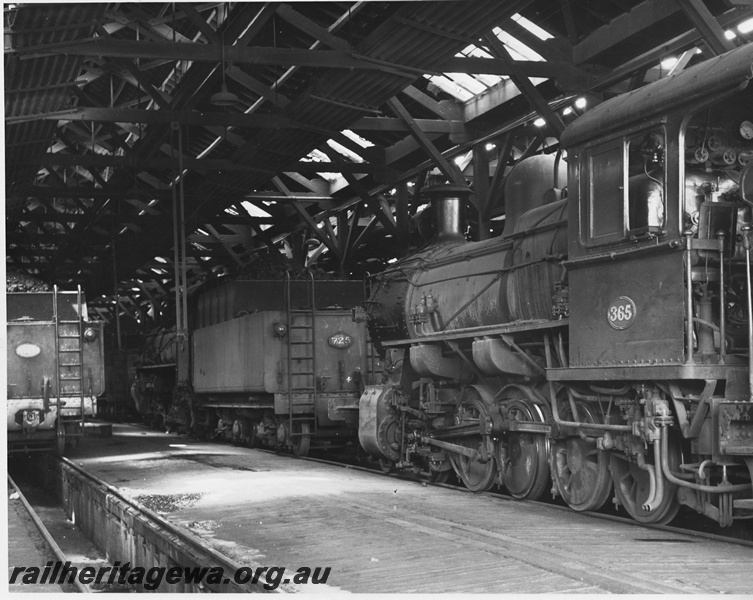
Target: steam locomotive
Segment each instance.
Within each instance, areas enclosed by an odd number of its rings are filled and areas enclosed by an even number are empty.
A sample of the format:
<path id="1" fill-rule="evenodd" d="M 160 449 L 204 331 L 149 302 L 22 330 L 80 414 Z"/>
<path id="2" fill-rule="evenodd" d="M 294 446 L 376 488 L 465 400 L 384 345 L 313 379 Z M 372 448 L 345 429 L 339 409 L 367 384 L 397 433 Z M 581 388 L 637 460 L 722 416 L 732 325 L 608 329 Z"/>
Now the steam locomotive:
<path id="1" fill-rule="evenodd" d="M 352 445 L 357 438 L 359 396 L 375 371 L 382 368 L 371 350 L 365 325 L 353 322 L 352 311 L 364 301 L 363 281 L 316 280 L 310 271 L 306 279 L 254 280 L 237 279 L 198 294 L 190 332 L 160 332 L 150 338 L 141 364 L 137 367 L 132 393 L 139 412 L 169 429 L 184 430 L 248 446 L 290 450 L 297 456 L 305 456 L 311 447 L 328 448 Z"/>
<path id="2" fill-rule="evenodd" d="M 7 401 L 6 406 L 8 445 L 9 454 L 37 451 L 63 453 L 66 443 L 82 435 L 85 421 L 97 414 L 97 397 L 104 392 L 104 366 L 103 323 L 89 319 L 85 300 L 80 288 L 77 292 L 63 292 L 56 288 L 48 292 L 20 292 L 7 294 Z"/>
<path id="3" fill-rule="evenodd" d="M 386 364 L 382 383 L 367 386 L 359 402 L 359 443 L 388 468 L 406 469 L 424 465 L 440 478 L 453 470 L 470 490 L 486 490 L 498 483 L 516 498 L 536 499 L 550 489 L 576 511 L 598 510 L 611 497 L 641 523 L 668 523 L 684 504 L 727 527 L 734 519 L 753 517 L 753 320 L 751 316 L 751 234 L 753 198 L 753 90 L 750 85 L 753 43 L 677 74 L 598 105 L 568 126 L 560 141 L 567 154 L 567 168 L 560 154 L 535 156 L 514 166 L 505 182 L 505 229 L 500 237 L 477 242 L 466 242 L 463 227 L 467 190 L 463 186 L 439 185 L 427 189 L 436 221 L 436 235 L 427 247 L 375 276 L 363 318 Z"/>

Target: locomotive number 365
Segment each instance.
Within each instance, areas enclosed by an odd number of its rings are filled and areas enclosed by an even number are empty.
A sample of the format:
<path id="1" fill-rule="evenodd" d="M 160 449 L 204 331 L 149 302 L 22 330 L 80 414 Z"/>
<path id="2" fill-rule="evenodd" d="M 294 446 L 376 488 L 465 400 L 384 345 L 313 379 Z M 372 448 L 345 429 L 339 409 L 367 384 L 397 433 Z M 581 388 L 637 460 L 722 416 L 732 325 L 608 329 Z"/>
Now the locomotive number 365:
<path id="1" fill-rule="evenodd" d="M 612 301 L 607 311 L 607 318 L 611 327 L 618 330 L 623 330 L 633 324 L 637 313 L 635 303 L 629 297 L 622 296 Z"/>

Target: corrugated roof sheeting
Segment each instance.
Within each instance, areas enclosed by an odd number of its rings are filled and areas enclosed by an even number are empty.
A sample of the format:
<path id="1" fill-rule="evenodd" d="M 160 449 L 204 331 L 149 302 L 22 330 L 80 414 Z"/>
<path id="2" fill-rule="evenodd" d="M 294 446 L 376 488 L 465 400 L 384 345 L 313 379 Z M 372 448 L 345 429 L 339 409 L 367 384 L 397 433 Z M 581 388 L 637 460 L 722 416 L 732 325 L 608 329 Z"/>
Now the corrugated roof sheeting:
<path id="1" fill-rule="evenodd" d="M 21 57 L 7 52 L 8 48 L 32 47 L 51 44 L 57 44 L 88 37 L 104 10 L 104 4 L 81 4 L 77 5 L 52 5 L 43 11 L 30 9 L 20 6 L 13 12 L 6 12 L 5 57 L 5 119 L 32 114 L 58 111 L 70 107 L 73 94 L 70 86 L 80 71 L 83 61 L 82 57 L 69 57 L 58 52 L 42 57 Z M 6 125 L 5 132 L 7 153 L 12 153 L 15 158 L 26 156 L 38 156 L 46 151 L 53 139 L 57 123 L 53 121 L 36 120 L 14 124 L 11 119 Z M 38 166 L 6 162 L 6 188 L 9 192 L 7 201 L 10 206 L 14 203 L 13 193 L 17 187 L 31 184 L 39 170 Z"/>
<path id="2" fill-rule="evenodd" d="M 406 7 L 409 14 L 402 18 L 422 22 L 431 18 L 431 27 L 436 31 L 429 31 L 409 25 L 396 25 L 397 19 L 392 19 L 385 29 L 390 32 L 389 36 L 381 36 L 372 43 L 357 50 L 372 58 L 393 62 L 397 64 L 414 62 L 439 66 L 468 43 L 455 38 L 459 35 L 470 38 L 505 16 L 513 14 L 519 5 L 477 5 L 465 2 L 436 3 L 435 11 L 423 4 Z M 371 71 L 356 71 L 345 76 L 339 71 L 330 71 L 317 81 L 313 93 L 355 108 L 351 110 L 316 99 L 302 98 L 286 113 L 295 114 L 296 120 L 339 131 L 365 114 L 358 107 L 377 108 L 414 80 L 410 78 L 375 70 Z M 294 155 L 299 154 L 305 139 L 299 131 L 289 132 L 277 132 L 261 146 L 266 149 Z M 324 142 L 319 136 L 311 136 L 311 143 Z M 447 35 L 443 34 L 441 23 L 445 24 Z"/>
<path id="3" fill-rule="evenodd" d="M 417 71 L 404 76 L 378 70 L 329 69 L 324 71 L 301 67 L 300 71 L 314 78 L 307 91 L 295 98 L 281 113 L 305 125 L 302 129 L 275 129 L 243 130 L 249 141 L 232 153 L 233 160 L 272 172 L 285 170 L 331 137 L 329 132 L 313 132 L 305 128 L 306 123 L 338 133 L 366 114 L 357 107 L 377 108 L 421 76 Z M 437 66 L 466 46 L 469 38 L 473 38 L 525 5 L 527 1 L 511 3 L 479 3 L 460 1 L 451 1 L 430 4 L 408 2 L 399 4 L 395 19 L 389 17 L 376 27 L 358 47 L 355 53 L 399 64 L 409 64 L 413 61 Z M 204 199 L 187 206 L 188 229 L 198 227 L 245 193 L 267 185 L 271 175 L 260 173 L 226 172 L 221 175 L 190 173 L 186 179 L 186 187 L 191 189 L 194 197 Z M 125 262 L 144 263 L 144 256 L 123 256 Z M 412 21 L 429 24 L 429 30 L 410 25 Z M 311 98 L 311 94 L 335 100 L 337 104 Z M 161 227 L 157 221 L 151 224 L 155 231 Z M 342 104 L 355 106 L 351 110 Z"/>

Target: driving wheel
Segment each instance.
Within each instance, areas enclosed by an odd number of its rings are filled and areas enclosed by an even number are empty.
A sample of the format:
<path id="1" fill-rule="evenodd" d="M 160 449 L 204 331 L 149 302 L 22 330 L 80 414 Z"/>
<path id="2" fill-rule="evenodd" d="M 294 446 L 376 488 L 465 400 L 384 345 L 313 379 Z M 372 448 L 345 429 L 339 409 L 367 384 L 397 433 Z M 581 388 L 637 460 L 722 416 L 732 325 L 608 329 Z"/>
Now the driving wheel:
<path id="1" fill-rule="evenodd" d="M 616 498 L 634 520 L 646 524 L 667 524 L 673 519 L 679 510 L 680 505 L 676 497 L 676 486 L 668 482 L 661 472 L 657 459 L 654 455 L 653 447 L 649 446 L 645 459 L 647 463 L 657 469 L 656 477 L 662 477 L 664 490 L 663 497 L 658 505 L 647 510 L 645 506 L 650 494 L 650 476 L 648 472 L 642 469 L 634 462 L 629 460 L 622 454 L 612 453 L 610 460 L 610 467 Z M 681 452 L 680 445 L 676 438 L 670 433 L 668 453 L 668 462 L 670 469 L 676 470 L 681 461 Z"/>
<path id="2" fill-rule="evenodd" d="M 579 436 L 572 436 L 562 440 L 551 441 L 550 460 L 550 467 L 554 483 L 559 494 L 572 509 L 578 511 L 591 511 L 600 509 L 610 496 L 612 481 L 609 471 L 609 453 L 598 449 L 594 441 L 583 439 Z M 588 403 L 577 402 L 576 406 L 580 422 L 595 423 L 599 421 Z M 569 421 L 572 417 L 569 411 L 563 411 Z"/>
<path id="3" fill-rule="evenodd" d="M 549 485 L 550 479 L 548 460 L 548 441 L 545 434 L 512 431 L 505 436 L 504 445 L 506 452 L 503 481 L 505 487 L 510 495 L 518 499 L 539 499 Z M 511 388 L 500 400 L 501 412 L 507 415 L 507 420 L 512 421 L 543 423 L 545 419 L 539 407 L 534 403 L 519 389 Z"/>
<path id="4" fill-rule="evenodd" d="M 486 491 L 493 486 L 496 475 L 495 461 L 487 446 L 487 436 L 482 434 L 481 430 L 489 415 L 487 407 L 477 391 L 467 387 L 455 412 L 454 425 L 479 425 L 478 432 L 462 438 L 453 439 L 452 442 L 478 452 L 475 458 L 452 452 L 448 453 L 452 465 L 459 478 L 470 491 Z"/>

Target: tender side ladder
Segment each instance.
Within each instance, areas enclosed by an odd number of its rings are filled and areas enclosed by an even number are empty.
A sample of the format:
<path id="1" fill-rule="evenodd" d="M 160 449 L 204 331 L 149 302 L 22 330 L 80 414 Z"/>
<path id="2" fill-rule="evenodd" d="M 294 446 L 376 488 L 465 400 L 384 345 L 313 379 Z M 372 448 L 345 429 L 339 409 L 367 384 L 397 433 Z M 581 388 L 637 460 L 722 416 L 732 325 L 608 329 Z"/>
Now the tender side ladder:
<path id="1" fill-rule="evenodd" d="M 316 372 L 316 349 L 315 345 L 316 317 L 315 281 L 312 272 L 307 280 L 306 307 L 293 309 L 291 294 L 291 280 L 288 272 L 285 278 L 285 301 L 288 332 L 287 338 L 287 384 L 289 429 L 291 438 L 317 434 L 317 423 L 315 411 L 317 397 Z M 304 423 L 309 425 L 309 432 L 302 432 Z M 295 427 L 300 424 L 301 428 Z"/>
<path id="2" fill-rule="evenodd" d="M 53 313 L 55 326 L 56 338 L 57 387 L 58 397 L 58 435 L 63 424 L 62 411 L 65 404 L 64 398 L 75 398 L 80 399 L 78 421 L 80 425 L 76 431 L 65 431 L 66 436 L 82 436 L 84 431 L 85 409 L 83 332 L 82 297 L 80 285 L 77 292 L 77 319 L 73 320 L 62 319 L 58 309 L 58 291 L 55 285 L 53 301 Z"/>

